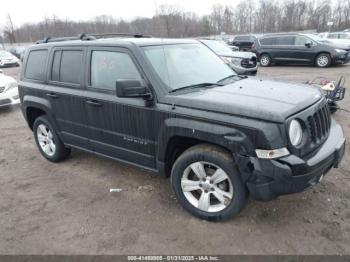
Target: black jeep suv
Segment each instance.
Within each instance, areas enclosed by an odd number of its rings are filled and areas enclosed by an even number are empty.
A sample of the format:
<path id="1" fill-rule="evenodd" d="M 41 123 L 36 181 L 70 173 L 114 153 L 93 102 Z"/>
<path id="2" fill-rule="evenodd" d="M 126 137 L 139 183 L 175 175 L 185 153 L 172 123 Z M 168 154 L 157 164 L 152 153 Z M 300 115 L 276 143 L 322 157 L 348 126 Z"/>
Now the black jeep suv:
<path id="1" fill-rule="evenodd" d="M 179 201 L 185 209 L 200 218 L 211 220 L 227 219 L 239 213 L 245 204 L 249 193 L 254 199 L 269 200 L 279 195 L 303 191 L 319 182 L 330 169 L 338 166 L 344 153 L 345 142 L 342 129 L 330 115 L 325 98 L 318 89 L 303 85 L 240 77 L 223 61 L 204 45 L 195 40 L 143 38 L 139 37 L 99 39 L 83 36 L 76 40 L 48 39 L 30 48 L 25 57 L 19 84 L 19 90 L 23 114 L 33 132 L 39 151 L 49 161 L 58 162 L 67 158 L 72 148 L 79 149 L 171 177 L 171 185 Z"/>

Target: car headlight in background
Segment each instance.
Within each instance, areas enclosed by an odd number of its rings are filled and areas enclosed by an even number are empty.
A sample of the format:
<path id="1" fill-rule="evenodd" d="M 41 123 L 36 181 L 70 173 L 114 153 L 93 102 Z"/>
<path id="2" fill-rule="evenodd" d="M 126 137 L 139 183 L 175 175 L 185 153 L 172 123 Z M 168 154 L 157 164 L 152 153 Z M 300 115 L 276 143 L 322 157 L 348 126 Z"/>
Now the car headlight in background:
<path id="1" fill-rule="evenodd" d="M 301 125 L 299 121 L 294 119 L 294 120 L 291 121 L 289 127 L 289 137 L 290 141 L 293 146 L 298 146 L 302 142 L 303 132 Z"/>
<path id="2" fill-rule="evenodd" d="M 241 66 L 241 59 L 237 58 L 231 58 L 230 60 L 232 64 L 239 66 Z"/>
<path id="3" fill-rule="evenodd" d="M 241 59 L 237 58 L 236 58 L 221 56 L 221 57 L 225 62 L 225 63 L 229 64 L 233 64 L 237 66 L 241 66 Z"/>
<path id="4" fill-rule="evenodd" d="M 18 87 L 18 86 L 17 82 L 12 82 L 8 84 L 5 86 L 4 92 L 5 92 Z"/>
<path id="5" fill-rule="evenodd" d="M 334 50 L 338 53 L 346 53 L 346 51 L 341 49 L 336 49 Z"/>

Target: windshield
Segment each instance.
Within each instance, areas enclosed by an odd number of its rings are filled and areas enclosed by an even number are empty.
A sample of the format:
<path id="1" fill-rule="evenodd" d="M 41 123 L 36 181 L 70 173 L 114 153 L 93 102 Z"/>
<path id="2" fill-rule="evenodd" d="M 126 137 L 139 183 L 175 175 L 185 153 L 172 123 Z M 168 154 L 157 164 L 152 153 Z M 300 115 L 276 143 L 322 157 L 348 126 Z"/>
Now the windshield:
<path id="1" fill-rule="evenodd" d="M 179 44 L 173 45 L 151 46 L 145 47 L 143 48 L 147 57 L 160 78 L 171 90 L 180 89 L 178 88 L 205 83 L 215 83 L 231 75 L 236 75 L 236 73 L 222 60 L 209 49 L 201 43 L 194 43 L 192 44 Z"/>
<path id="2" fill-rule="evenodd" d="M 216 53 L 216 54 L 224 56 L 231 56 L 234 54 L 232 50 L 224 43 L 218 41 L 208 40 L 202 40 L 202 42 Z"/>

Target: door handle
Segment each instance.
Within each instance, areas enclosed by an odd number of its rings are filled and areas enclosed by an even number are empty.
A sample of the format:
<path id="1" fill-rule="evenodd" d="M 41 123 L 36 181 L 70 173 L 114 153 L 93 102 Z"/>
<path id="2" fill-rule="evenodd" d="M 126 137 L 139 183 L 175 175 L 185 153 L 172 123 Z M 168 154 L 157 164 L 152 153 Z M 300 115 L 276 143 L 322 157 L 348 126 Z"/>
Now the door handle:
<path id="1" fill-rule="evenodd" d="M 46 95 L 51 98 L 55 98 L 53 99 L 58 98 L 58 95 L 54 93 L 47 93 Z"/>
<path id="2" fill-rule="evenodd" d="M 100 107 L 103 105 L 101 103 L 96 100 L 86 100 L 86 102 L 87 104 L 93 106 Z"/>

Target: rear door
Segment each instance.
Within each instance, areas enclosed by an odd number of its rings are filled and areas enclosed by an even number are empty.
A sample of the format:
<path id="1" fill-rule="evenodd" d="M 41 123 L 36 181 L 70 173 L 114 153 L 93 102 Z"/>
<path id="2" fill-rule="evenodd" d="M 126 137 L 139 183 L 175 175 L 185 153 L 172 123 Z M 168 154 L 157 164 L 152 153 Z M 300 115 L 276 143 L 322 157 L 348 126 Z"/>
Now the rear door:
<path id="1" fill-rule="evenodd" d="M 85 109 L 85 102 L 84 95 L 85 91 L 83 81 L 84 70 L 83 66 L 85 61 L 86 49 L 82 47 L 65 47 L 63 48 L 55 48 L 51 50 L 52 54 L 50 60 L 51 70 L 49 73 L 49 80 L 46 89 L 46 97 L 50 100 L 56 121 L 63 140 L 66 144 L 72 145 L 83 148 L 89 148 L 87 122 L 87 115 Z"/>
<path id="2" fill-rule="evenodd" d="M 123 48 L 95 47 L 91 47 L 88 51 L 87 73 L 89 72 L 87 79 L 87 90 L 85 107 L 88 115 L 88 119 L 90 142 L 95 152 L 107 156 L 123 161 L 139 165 L 147 168 L 154 169 L 155 165 L 155 138 L 156 134 L 154 126 L 154 108 L 146 106 L 144 98 L 120 98 L 116 96 L 116 91 L 115 84 L 118 79 L 133 79 L 141 81 L 146 81 L 145 77 L 136 61 L 128 50 Z"/>
<path id="3" fill-rule="evenodd" d="M 297 50 L 295 49 L 294 42 L 295 36 L 276 36 L 274 40 L 274 59 L 277 63 L 278 61 L 289 62 L 294 62 L 297 60 L 296 55 Z"/>

